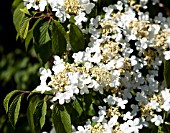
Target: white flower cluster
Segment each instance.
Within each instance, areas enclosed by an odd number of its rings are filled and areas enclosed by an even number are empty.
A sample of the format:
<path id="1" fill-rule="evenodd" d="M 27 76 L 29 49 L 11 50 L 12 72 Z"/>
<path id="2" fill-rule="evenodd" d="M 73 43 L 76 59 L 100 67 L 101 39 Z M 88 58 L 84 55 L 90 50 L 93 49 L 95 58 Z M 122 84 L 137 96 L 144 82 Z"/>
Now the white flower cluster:
<path id="1" fill-rule="evenodd" d="M 78 133 L 102 132 L 107 133 L 115 132 L 130 133 L 132 132 L 137 133 L 144 127 L 148 127 L 150 122 L 158 126 L 165 121 L 162 114 L 163 111 L 170 112 L 170 90 L 166 88 L 163 79 L 160 79 L 158 74 L 161 69 L 163 60 L 170 60 L 170 17 L 166 18 L 159 13 L 158 16 L 153 19 L 149 18 L 149 13 L 140 12 L 137 8 L 135 11 L 135 5 L 129 7 L 129 1 L 125 0 L 119 1 L 115 4 L 103 8 L 104 16 L 102 17 L 98 15 L 94 18 L 90 18 L 88 28 L 83 28 L 82 22 L 87 22 L 86 14 L 89 14 L 94 6 L 94 3 L 87 0 L 77 0 L 73 1 L 61 0 L 41 0 L 37 6 L 36 0 L 25 0 L 27 8 L 33 8 L 42 10 L 43 12 L 46 5 L 49 4 L 61 22 L 65 22 L 66 18 L 69 18 L 69 13 L 74 12 L 76 22 L 75 24 L 79 26 L 83 33 L 87 33 L 90 34 L 90 41 L 86 49 L 73 54 L 74 63 L 70 64 L 66 62 L 58 56 L 54 56 L 54 64 L 52 71 L 49 69 L 41 68 L 40 70 L 41 78 L 40 76 L 41 84 L 35 89 L 43 93 L 47 91 L 52 91 L 54 95 L 52 101 L 57 101 L 61 104 L 68 103 L 76 98 L 75 95 L 82 95 L 97 91 L 102 95 L 109 91 L 109 95 L 102 99 L 106 106 L 99 106 L 98 116 L 93 116 L 92 120 L 84 126 L 78 126 L 78 128 L 73 128 L 73 132 Z M 141 6 L 146 6 L 148 0 L 140 0 Z M 97 124 L 93 127 L 91 126 L 91 122 L 96 122 Z M 152 0 L 155 5 L 160 0 Z M 70 3 L 76 2 L 80 5 L 74 5 Z M 47 84 L 47 77 L 51 80 Z"/>
<path id="2" fill-rule="evenodd" d="M 24 5 L 29 9 L 33 8 L 35 10 L 44 11 L 47 6 L 50 6 L 52 11 L 55 12 L 55 16 L 59 18 L 62 23 L 66 21 L 67 18 L 70 18 L 70 14 L 72 13 L 76 14 L 75 17 L 76 23 L 78 24 L 82 22 L 80 21 L 87 21 L 87 18 L 85 17 L 85 13 L 89 14 L 91 12 L 95 5 L 92 1 L 91 3 L 90 0 L 22 0 L 24 1 Z M 84 17 L 84 19 L 80 19 L 83 17 Z M 93 1 L 96 2 L 95 0 Z"/>

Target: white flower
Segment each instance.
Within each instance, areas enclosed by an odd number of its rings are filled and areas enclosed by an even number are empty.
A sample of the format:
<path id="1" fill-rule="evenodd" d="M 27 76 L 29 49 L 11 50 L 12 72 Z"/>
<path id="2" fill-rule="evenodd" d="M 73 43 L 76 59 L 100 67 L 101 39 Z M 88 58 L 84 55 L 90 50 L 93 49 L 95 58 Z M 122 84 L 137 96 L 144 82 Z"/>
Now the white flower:
<path id="1" fill-rule="evenodd" d="M 136 94 L 136 98 L 135 96 L 136 101 L 139 101 L 147 103 L 147 97 L 144 91 L 140 92 L 142 93 L 138 92 Z"/>
<path id="2" fill-rule="evenodd" d="M 61 105 L 64 104 L 65 101 L 69 99 L 70 99 L 70 97 L 68 93 L 69 92 L 63 92 L 65 93 L 59 92 L 57 92 L 55 96 L 56 97 L 53 97 L 52 101 L 60 100 L 59 101 L 60 106 Z"/>
<path id="3" fill-rule="evenodd" d="M 123 10 L 123 3 L 120 1 L 118 1 L 117 4 L 114 5 L 116 9 L 120 11 Z"/>
<path id="4" fill-rule="evenodd" d="M 124 133 L 131 133 L 130 129 L 129 131 L 130 127 L 129 124 L 126 122 L 122 123 L 124 124 L 120 124 L 120 130 Z"/>
<path id="5" fill-rule="evenodd" d="M 89 131 L 85 128 L 83 126 L 79 126 L 77 127 L 78 131 L 75 132 L 77 133 L 90 133 L 90 131 Z"/>
<path id="6" fill-rule="evenodd" d="M 106 111 L 106 106 L 102 107 L 103 106 L 99 106 L 99 109 L 101 110 L 98 111 L 99 117 L 95 116 L 92 117 L 92 121 L 97 122 L 101 122 L 105 123 L 108 121 L 105 119 Z"/>
<path id="7" fill-rule="evenodd" d="M 56 9 L 56 11 L 55 16 L 59 18 L 61 23 L 64 23 L 68 17 L 69 19 L 70 17 L 70 15 L 66 13 L 65 12 L 60 10 L 61 9 Z"/>
<path id="8" fill-rule="evenodd" d="M 155 123 L 156 126 L 159 126 L 162 122 L 163 124 L 163 120 L 161 115 L 154 115 L 154 118 L 151 119 L 151 122 Z"/>
<path id="9" fill-rule="evenodd" d="M 113 11 L 113 7 L 114 9 L 113 5 L 109 5 L 108 7 L 103 7 L 103 9 L 106 13 L 105 14 L 105 19 L 108 19 L 112 17 L 110 15 Z"/>
<path id="10" fill-rule="evenodd" d="M 123 68 L 124 64 L 123 61 L 124 63 L 124 58 L 118 58 L 120 59 L 116 60 L 115 65 L 117 66 L 114 66 L 118 69 Z"/>
<path id="11" fill-rule="evenodd" d="M 129 127 L 130 132 L 137 133 L 139 133 L 139 129 L 142 129 L 143 126 L 142 125 L 140 122 L 140 119 L 138 118 L 133 119 L 135 120 L 128 120 L 127 123 L 129 124 L 130 128 Z"/>
<path id="12" fill-rule="evenodd" d="M 132 55 L 134 56 L 131 56 L 130 61 L 131 61 L 131 65 L 134 66 L 138 63 L 136 60 L 136 56 Z"/>
<path id="13" fill-rule="evenodd" d="M 113 115 L 115 116 L 112 116 L 110 120 L 109 119 L 108 124 L 111 128 L 116 125 L 118 119 L 118 115 Z"/>
<path id="14" fill-rule="evenodd" d="M 110 76 L 110 80 L 111 80 L 109 84 L 110 87 L 116 87 L 120 86 L 120 80 L 119 82 L 120 78 L 120 71 L 116 70 L 114 70 L 113 72 L 112 70 L 112 75 Z"/>
<path id="15" fill-rule="evenodd" d="M 90 21 L 90 26 L 92 26 L 96 28 L 98 27 L 99 22 L 101 19 L 101 17 L 100 16 L 96 16 L 96 18 L 91 18 Z"/>
<path id="16" fill-rule="evenodd" d="M 170 94 L 169 89 L 165 88 L 165 90 L 163 90 L 162 89 L 161 94 L 163 98 L 165 102 L 166 101 L 170 102 Z"/>
<path id="17" fill-rule="evenodd" d="M 136 116 L 138 111 L 139 111 L 139 106 L 137 105 L 131 104 L 132 112 L 130 113 L 134 116 Z"/>
<path id="18" fill-rule="evenodd" d="M 166 111 L 168 111 L 166 112 L 170 111 L 170 102 L 169 101 L 165 101 L 161 107 L 162 108 Z"/>
<path id="19" fill-rule="evenodd" d="M 77 85 L 78 83 L 78 79 L 80 75 L 79 72 L 69 72 L 68 75 L 69 81 L 70 81 L 72 85 Z"/>
<path id="20" fill-rule="evenodd" d="M 51 91 L 52 89 L 45 84 L 40 84 L 40 85 L 36 87 L 36 91 L 41 91 L 41 93 L 44 93 L 46 91 Z"/>
<path id="21" fill-rule="evenodd" d="M 125 99 L 129 98 L 130 100 L 132 97 L 132 96 L 129 90 L 130 89 L 124 89 L 123 92 L 124 93 L 123 98 Z"/>
<path id="22" fill-rule="evenodd" d="M 164 18 L 162 12 L 160 12 L 159 11 L 158 16 L 155 17 L 154 20 L 156 23 L 164 23 L 166 20 L 165 16 Z"/>
<path id="23" fill-rule="evenodd" d="M 82 8 L 84 8 L 84 9 L 87 14 L 91 14 L 90 13 L 94 7 L 96 5 L 94 3 L 90 3 L 90 1 L 88 0 L 79 0 L 79 2 Z"/>
<path id="24" fill-rule="evenodd" d="M 53 70 L 55 75 L 56 75 L 61 72 L 65 69 L 65 66 L 63 60 L 59 58 L 61 57 L 58 56 L 54 56 L 54 65 L 52 69 Z"/>
<path id="25" fill-rule="evenodd" d="M 41 74 L 40 78 L 41 82 L 41 84 L 45 84 L 43 83 L 47 84 L 46 83 L 47 78 L 51 76 L 51 70 L 50 69 L 40 68 L 39 71 L 40 75 Z"/>
<path id="26" fill-rule="evenodd" d="M 169 60 L 170 58 L 170 51 L 165 51 L 163 52 L 165 60 Z"/>
<path id="27" fill-rule="evenodd" d="M 75 24 L 78 25 L 82 22 L 87 22 L 87 18 L 84 16 L 87 15 L 83 12 L 79 12 L 77 16 L 74 17 L 75 21 L 76 21 Z"/>
<path id="28" fill-rule="evenodd" d="M 105 129 L 104 133 L 112 133 L 113 126 L 115 126 L 117 122 L 118 118 L 118 117 L 119 116 L 116 115 L 112 116 L 108 122 L 109 123 L 104 123 L 103 126 L 104 130 Z"/>
<path id="29" fill-rule="evenodd" d="M 159 112 L 162 110 L 159 108 L 159 103 L 153 100 L 151 100 L 148 104 L 151 108 Z M 169 105 L 169 107 L 170 107 L 170 106 Z"/>
<path id="30" fill-rule="evenodd" d="M 84 52 L 80 51 L 78 53 L 74 53 L 72 57 L 74 58 L 74 62 L 80 63 L 83 62 Z"/>
<path id="31" fill-rule="evenodd" d="M 114 105 L 115 104 L 117 99 L 114 97 L 110 95 L 108 95 L 106 99 L 105 97 L 103 100 L 104 102 L 109 104 L 110 105 Z"/>
<path id="32" fill-rule="evenodd" d="M 129 103 L 128 102 L 127 100 L 124 100 L 120 98 L 117 99 L 117 104 L 120 108 L 121 106 L 121 109 L 125 109 L 125 104 Z"/>
<path id="33" fill-rule="evenodd" d="M 123 120 L 125 120 L 125 121 L 129 119 L 132 119 L 133 117 L 129 111 L 127 113 L 123 115 Z"/>
<path id="34" fill-rule="evenodd" d="M 39 5 L 40 11 L 44 11 L 47 4 L 47 1 L 45 0 L 40 0 Z"/>

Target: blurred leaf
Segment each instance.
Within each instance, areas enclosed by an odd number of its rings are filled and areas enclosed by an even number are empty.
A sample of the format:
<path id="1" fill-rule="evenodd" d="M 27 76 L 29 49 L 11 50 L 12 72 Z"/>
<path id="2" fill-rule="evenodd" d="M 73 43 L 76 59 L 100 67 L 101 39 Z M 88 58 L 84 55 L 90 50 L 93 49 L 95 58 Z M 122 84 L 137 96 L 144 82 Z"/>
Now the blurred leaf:
<path id="1" fill-rule="evenodd" d="M 57 54 L 62 55 L 66 50 L 66 44 L 67 44 L 65 36 L 66 33 L 64 28 L 60 23 L 55 20 L 53 22 L 52 29 L 52 33 L 51 31 L 52 37 L 52 47 L 54 54 Z"/>
<path id="2" fill-rule="evenodd" d="M 83 34 L 81 30 L 75 25 L 71 23 L 70 28 L 69 38 L 71 46 L 73 51 L 76 52 L 83 50 L 84 50 L 85 46 L 85 42 Z"/>
<path id="3" fill-rule="evenodd" d="M 71 121 L 70 116 L 66 109 L 64 105 L 57 105 L 55 104 L 53 109 L 52 112 L 52 121 L 54 125 L 56 132 L 57 133 L 70 133 L 72 132 Z"/>
<path id="4" fill-rule="evenodd" d="M 8 112 L 8 105 L 10 100 L 12 96 L 21 91 L 19 90 L 13 90 L 15 91 L 10 91 L 12 92 L 8 93 L 3 102 L 3 103 L 6 113 Z"/>
<path id="5" fill-rule="evenodd" d="M 20 108 L 21 103 L 21 99 L 23 95 L 24 94 L 20 94 L 18 95 L 17 95 L 11 104 L 9 108 L 8 116 L 11 123 L 14 128 L 18 119 Z"/>

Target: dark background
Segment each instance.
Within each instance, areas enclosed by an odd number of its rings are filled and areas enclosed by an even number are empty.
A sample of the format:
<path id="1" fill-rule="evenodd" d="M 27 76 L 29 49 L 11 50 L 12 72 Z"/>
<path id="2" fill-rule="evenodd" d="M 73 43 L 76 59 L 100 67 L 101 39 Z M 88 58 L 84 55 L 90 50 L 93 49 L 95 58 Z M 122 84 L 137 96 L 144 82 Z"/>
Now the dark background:
<path id="1" fill-rule="evenodd" d="M 3 100 L 7 94 L 13 90 L 33 90 L 39 83 L 38 70 L 40 66 L 40 65 L 36 57 L 34 51 L 30 48 L 27 52 L 25 49 L 24 44 L 22 44 L 20 40 L 16 41 L 16 33 L 15 28 L 13 24 L 13 19 L 11 9 L 11 7 L 13 0 L 0 0 L 0 133 L 20 133 L 24 132 L 25 133 L 30 132 L 27 121 L 26 114 L 27 102 L 23 100 L 24 104 L 21 104 L 21 108 L 19 121 L 17 123 L 15 131 L 14 130 L 10 124 L 4 109 L 3 104 Z"/>

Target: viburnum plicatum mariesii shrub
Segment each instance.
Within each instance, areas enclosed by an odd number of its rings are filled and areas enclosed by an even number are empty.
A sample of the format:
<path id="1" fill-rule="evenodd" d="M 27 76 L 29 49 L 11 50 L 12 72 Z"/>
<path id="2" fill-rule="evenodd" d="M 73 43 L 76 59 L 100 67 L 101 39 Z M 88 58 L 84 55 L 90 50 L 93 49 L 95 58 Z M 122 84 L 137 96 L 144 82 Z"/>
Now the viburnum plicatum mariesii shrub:
<path id="1" fill-rule="evenodd" d="M 28 122 L 32 132 L 41 132 L 47 118 L 46 114 L 50 109 L 53 128 L 50 132 L 65 133 L 122 133 L 155 132 L 164 132 L 164 128 L 168 131 L 170 119 L 169 115 L 170 109 L 170 61 L 170 17 L 166 17 L 160 12 L 155 16 L 151 18 L 149 10 L 148 3 L 153 7 L 160 4 L 159 0 L 141 0 L 137 1 L 133 0 L 122 0 L 118 1 L 112 0 L 24 0 L 19 2 L 13 13 L 14 24 L 17 31 L 17 39 L 21 39 L 25 44 L 26 49 L 33 45 L 38 58 L 44 67 L 40 68 L 40 83 L 37 83 L 37 87 L 31 92 L 15 90 L 8 94 L 4 101 L 4 106 L 11 122 L 14 127 L 18 118 L 22 98 L 28 93 L 27 98 L 29 104 L 27 111 Z M 10 100 L 13 95 L 16 95 L 9 107 L 8 106 Z M 50 62 L 51 66 L 45 63 Z"/>

